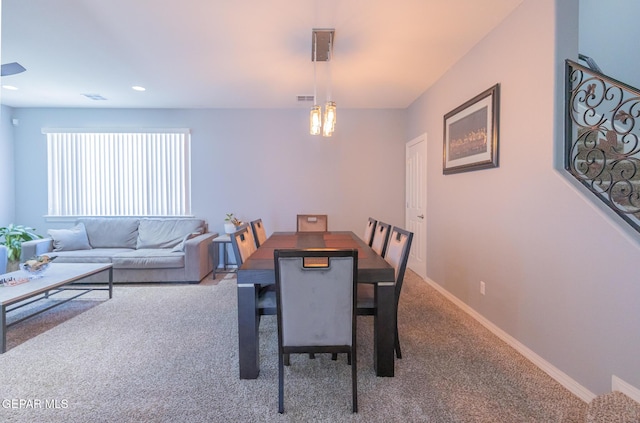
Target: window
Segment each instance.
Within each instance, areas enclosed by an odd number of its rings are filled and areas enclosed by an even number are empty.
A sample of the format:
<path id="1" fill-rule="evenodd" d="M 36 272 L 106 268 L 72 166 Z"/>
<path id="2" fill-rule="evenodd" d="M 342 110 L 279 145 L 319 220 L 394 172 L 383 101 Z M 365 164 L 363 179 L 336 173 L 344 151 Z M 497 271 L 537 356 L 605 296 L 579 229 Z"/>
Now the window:
<path id="1" fill-rule="evenodd" d="M 128 132 L 88 132 L 84 130 L 43 130 L 47 137 L 48 171 L 48 216 L 175 216 L 190 215 L 190 134 L 188 130 L 175 130 Z"/>

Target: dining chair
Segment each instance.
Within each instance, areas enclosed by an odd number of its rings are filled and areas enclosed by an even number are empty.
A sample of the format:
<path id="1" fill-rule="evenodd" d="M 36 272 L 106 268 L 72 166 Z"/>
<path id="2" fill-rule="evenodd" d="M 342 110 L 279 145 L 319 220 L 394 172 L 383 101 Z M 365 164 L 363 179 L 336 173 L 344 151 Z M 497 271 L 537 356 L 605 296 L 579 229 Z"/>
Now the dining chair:
<path id="1" fill-rule="evenodd" d="M 297 214 L 297 232 L 326 232 L 328 229 L 328 216 L 325 214 Z"/>
<path id="2" fill-rule="evenodd" d="M 364 237 L 363 239 L 368 246 L 372 246 L 374 232 L 377 224 L 377 220 L 370 217 L 369 217 L 365 228 Z"/>
<path id="3" fill-rule="evenodd" d="M 383 257 L 385 256 L 391 225 L 378 220 L 372 240 L 371 247 L 376 253 Z"/>
<path id="4" fill-rule="evenodd" d="M 292 354 L 317 353 L 347 353 L 350 357 L 352 384 L 352 411 L 357 413 L 357 365 L 356 342 L 356 307 L 357 263 L 358 251 L 353 249 L 309 249 L 305 250 L 275 249 L 274 256 L 278 337 L 278 371 L 279 413 L 284 413 L 284 372 L 285 356 Z M 326 258 L 320 262 L 325 264 L 319 264 L 318 258 Z"/>
<path id="5" fill-rule="evenodd" d="M 257 219 L 250 222 L 255 241 L 256 247 L 260 247 L 266 240 L 267 238 L 262 219 Z"/>
<path id="6" fill-rule="evenodd" d="M 230 235 L 232 246 L 236 262 L 238 269 L 257 249 L 253 234 L 249 224 L 245 223 L 238 228 L 238 230 Z M 272 289 L 273 285 L 261 285 L 258 294 L 258 315 L 275 315 L 275 291 Z"/>
<path id="7" fill-rule="evenodd" d="M 385 260 L 395 269 L 395 302 L 396 314 L 395 337 L 395 348 L 396 357 L 400 359 L 402 358 L 400 346 L 397 321 L 398 307 L 405 272 L 408 260 L 413 237 L 413 233 L 397 227 L 394 227 L 390 235 L 386 249 Z M 376 305 L 374 292 L 375 288 L 373 284 L 359 284 L 357 288 L 357 315 L 375 315 L 377 305 Z"/>
<path id="8" fill-rule="evenodd" d="M 257 249 L 252 230 L 249 225 L 245 223 L 237 228 L 235 232 L 231 234 L 230 238 L 237 266 L 240 267 L 244 261 L 248 259 L 250 255 L 254 253 Z"/>

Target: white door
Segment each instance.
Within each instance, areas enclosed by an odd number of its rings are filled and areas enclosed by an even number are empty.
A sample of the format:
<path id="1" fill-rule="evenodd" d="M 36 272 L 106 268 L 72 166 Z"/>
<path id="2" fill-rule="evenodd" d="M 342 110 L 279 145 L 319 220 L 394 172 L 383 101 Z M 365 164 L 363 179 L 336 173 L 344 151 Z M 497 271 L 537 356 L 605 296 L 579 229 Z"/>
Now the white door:
<path id="1" fill-rule="evenodd" d="M 427 154 L 427 135 L 425 133 L 406 144 L 406 193 L 405 197 L 406 205 L 406 213 L 405 217 L 407 230 L 414 233 L 410 256 L 408 263 L 408 267 L 423 278 L 426 279 L 427 275 L 427 263 L 426 259 L 427 245 L 426 240 L 427 172 L 426 164 Z"/>

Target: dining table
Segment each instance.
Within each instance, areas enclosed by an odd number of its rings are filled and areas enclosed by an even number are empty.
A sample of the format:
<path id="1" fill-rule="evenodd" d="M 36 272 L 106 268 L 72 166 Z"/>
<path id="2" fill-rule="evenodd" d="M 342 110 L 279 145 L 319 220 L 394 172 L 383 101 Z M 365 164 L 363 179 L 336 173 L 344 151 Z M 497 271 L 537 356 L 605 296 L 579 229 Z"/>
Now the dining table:
<path id="1" fill-rule="evenodd" d="M 240 379 L 255 379 L 259 376 L 260 366 L 259 341 L 259 326 L 261 315 L 270 313 L 264 313 L 264 306 L 259 293 L 275 283 L 274 250 L 281 249 L 333 248 L 340 249 L 357 249 L 358 255 L 357 284 L 373 284 L 377 310 L 373 318 L 374 330 L 373 365 L 377 376 L 394 377 L 394 356 L 396 307 L 395 294 L 395 270 L 388 262 L 374 251 L 352 231 L 331 231 L 329 232 L 275 232 L 238 268 L 237 275 L 239 365 Z M 271 306 L 275 311 L 275 300 Z"/>

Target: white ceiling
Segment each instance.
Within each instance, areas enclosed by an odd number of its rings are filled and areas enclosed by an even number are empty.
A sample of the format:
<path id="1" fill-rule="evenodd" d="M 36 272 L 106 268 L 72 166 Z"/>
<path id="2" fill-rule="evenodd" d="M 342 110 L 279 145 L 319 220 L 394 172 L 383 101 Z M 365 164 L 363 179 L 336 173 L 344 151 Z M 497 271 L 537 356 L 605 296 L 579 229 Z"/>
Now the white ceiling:
<path id="1" fill-rule="evenodd" d="M 28 69 L 24 73 L 2 78 L 2 83 L 18 87 L 15 91 L 2 89 L 0 102 L 13 107 L 251 108 L 286 108 L 307 107 L 311 104 L 297 102 L 297 95 L 313 95 L 313 63 L 311 59 L 312 28 L 335 28 L 334 54 L 330 66 L 323 62 L 317 63 L 318 103 L 325 102 L 327 81 L 331 79 L 331 97 L 341 108 L 406 108 L 462 56 L 507 16 L 523 0 L 134 0 L 2 0 L 1 63 L 17 61 Z M 108 100 L 90 100 L 81 94 L 100 94 Z M 133 84 L 147 87 L 145 92 L 132 91 Z"/>

